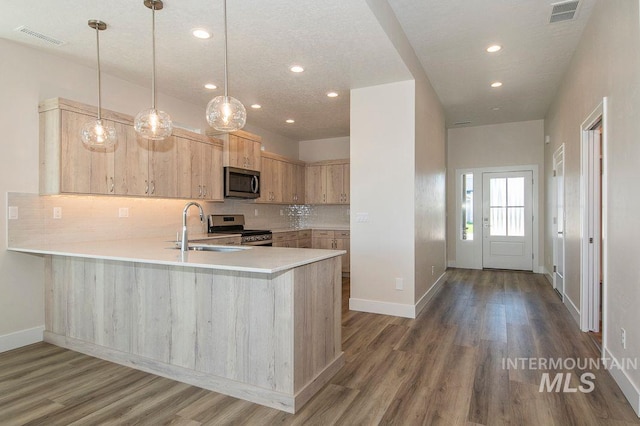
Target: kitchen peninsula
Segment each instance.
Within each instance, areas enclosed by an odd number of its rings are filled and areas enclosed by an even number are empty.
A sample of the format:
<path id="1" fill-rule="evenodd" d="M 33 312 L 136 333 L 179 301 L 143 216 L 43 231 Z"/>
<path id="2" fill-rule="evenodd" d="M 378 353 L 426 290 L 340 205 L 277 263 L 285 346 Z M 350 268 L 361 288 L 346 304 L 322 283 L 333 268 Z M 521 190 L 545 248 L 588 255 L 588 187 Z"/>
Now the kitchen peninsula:
<path id="1" fill-rule="evenodd" d="M 44 255 L 46 259 L 45 282 L 46 302 L 45 325 L 45 341 L 100 358 L 292 413 L 310 399 L 344 364 L 341 342 L 341 256 L 345 251 L 254 247 L 228 252 L 193 251 L 183 253 L 163 238 L 10 246 L 13 251 Z"/>

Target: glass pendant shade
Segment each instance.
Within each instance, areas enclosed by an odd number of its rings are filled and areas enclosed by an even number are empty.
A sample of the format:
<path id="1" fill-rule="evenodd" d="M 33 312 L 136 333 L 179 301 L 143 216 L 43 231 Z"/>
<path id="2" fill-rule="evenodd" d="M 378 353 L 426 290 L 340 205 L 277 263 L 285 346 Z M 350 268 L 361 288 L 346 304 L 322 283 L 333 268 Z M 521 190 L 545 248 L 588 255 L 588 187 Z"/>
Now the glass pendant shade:
<path id="1" fill-rule="evenodd" d="M 142 111 L 136 115 L 134 123 L 134 129 L 139 135 L 147 139 L 154 140 L 161 140 L 171 135 L 173 126 L 170 116 L 164 112 L 152 108 Z"/>
<path id="2" fill-rule="evenodd" d="M 91 149 L 100 148 L 105 149 L 112 148 L 117 143 L 117 136 L 115 127 L 108 123 L 106 123 L 100 119 L 97 120 L 86 122 L 81 131 L 81 139 L 84 145 Z"/>
<path id="3" fill-rule="evenodd" d="M 96 30 L 97 68 L 98 108 L 97 119 L 86 122 L 81 129 L 81 140 L 84 146 L 92 150 L 102 150 L 114 147 L 117 142 L 117 136 L 115 128 L 113 125 L 102 120 L 101 99 L 101 79 L 100 56 L 100 45 L 99 32 L 107 29 L 107 24 L 98 20 L 88 20 L 88 27 Z"/>
<path id="4" fill-rule="evenodd" d="M 208 124 L 217 131 L 224 132 L 231 132 L 239 130 L 243 128 L 246 122 L 246 110 L 243 104 L 238 100 L 228 95 L 228 53 L 227 30 L 227 15 L 226 0 L 223 0 L 224 34 L 224 96 L 218 96 L 214 98 L 208 103 L 205 114 Z"/>
<path id="5" fill-rule="evenodd" d="M 137 114 L 134 121 L 134 130 L 142 137 L 151 140 L 162 140 L 171 135 L 173 127 L 172 121 L 169 115 L 165 112 L 156 109 L 156 80 L 155 73 L 156 65 L 155 18 L 155 12 L 163 9 L 163 4 L 162 0 L 144 0 L 144 5 L 148 8 L 152 10 L 152 108 L 141 111 Z"/>
<path id="6" fill-rule="evenodd" d="M 206 111 L 206 118 L 210 126 L 218 131 L 227 132 L 231 132 L 239 130 L 243 128 L 246 122 L 246 110 L 242 103 L 233 97 L 227 96 L 217 96 L 209 102 Z"/>

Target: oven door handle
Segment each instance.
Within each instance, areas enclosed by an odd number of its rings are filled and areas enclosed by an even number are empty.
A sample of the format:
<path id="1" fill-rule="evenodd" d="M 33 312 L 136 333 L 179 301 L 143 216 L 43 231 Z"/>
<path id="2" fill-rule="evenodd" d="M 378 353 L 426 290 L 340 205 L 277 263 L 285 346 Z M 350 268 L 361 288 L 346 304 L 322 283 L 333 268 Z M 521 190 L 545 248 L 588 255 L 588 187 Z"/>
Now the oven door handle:
<path id="1" fill-rule="evenodd" d="M 259 190 L 259 182 L 258 177 L 254 175 L 253 177 L 252 175 L 251 185 L 251 189 L 252 193 L 257 194 Z"/>

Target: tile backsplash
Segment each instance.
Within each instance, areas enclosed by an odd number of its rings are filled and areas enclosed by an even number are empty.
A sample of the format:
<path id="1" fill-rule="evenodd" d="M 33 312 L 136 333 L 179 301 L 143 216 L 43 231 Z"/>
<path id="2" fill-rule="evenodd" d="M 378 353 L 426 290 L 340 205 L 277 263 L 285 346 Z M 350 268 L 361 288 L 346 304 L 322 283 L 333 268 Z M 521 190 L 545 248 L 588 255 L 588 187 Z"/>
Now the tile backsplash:
<path id="1" fill-rule="evenodd" d="M 173 240 L 181 227 L 181 216 L 186 200 L 120 197 L 62 195 L 42 195 L 22 193 L 7 193 L 7 206 L 17 207 L 18 219 L 8 219 L 8 231 L 7 235 L 9 246 L 15 247 L 23 244 L 46 243 L 51 241 L 64 242 L 99 241 L 104 240 L 151 237 L 165 237 Z M 349 206 L 276 205 L 260 204 L 243 200 L 228 200 L 223 203 L 202 203 L 206 214 L 244 214 L 247 228 L 270 229 L 324 227 L 349 227 Z M 196 208 L 191 208 L 188 222 L 189 232 L 193 234 L 206 232 L 206 225 L 200 224 Z M 62 217 L 54 218 L 54 208 L 59 208 Z"/>

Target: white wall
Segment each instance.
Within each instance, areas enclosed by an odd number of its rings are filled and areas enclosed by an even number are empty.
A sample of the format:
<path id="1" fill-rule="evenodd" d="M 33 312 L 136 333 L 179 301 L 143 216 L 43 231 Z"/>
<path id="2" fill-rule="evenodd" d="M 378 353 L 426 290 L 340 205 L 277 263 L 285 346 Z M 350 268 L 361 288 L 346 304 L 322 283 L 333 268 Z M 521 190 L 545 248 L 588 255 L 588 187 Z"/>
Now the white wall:
<path id="1" fill-rule="evenodd" d="M 243 129 L 247 131 L 262 136 L 262 145 L 266 151 L 281 155 L 293 159 L 298 159 L 299 157 L 298 142 L 293 140 L 272 132 L 253 125 L 248 122 Z"/>
<path id="2" fill-rule="evenodd" d="M 638 261 L 640 234 L 638 215 L 640 208 L 637 185 L 640 180 L 640 73 L 640 9 L 638 0 L 598 1 L 552 106 L 546 116 L 545 131 L 552 139 L 545 149 L 547 182 L 551 182 L 552 153 L 565 142 L 566 254 L 565 285 L 567 294 L 579 308 L 580 301 L 580 126 L 601 101 L 604 96 L 608 97 L 608 149 L 605 155 L 608 201 L 604 207 L 608 216 L 605 225 L 606 233 L 605 238 L 607 273 L 605 277 L 604 324 L 605 349 L 618 360 L 628 357 L 640 357 L 640 310 L 637 305 L 640 300 L 640 270 Z M 627 371 L 623 380 L 616 378 L 628 397 L 630 392 L 636 397 L 633 405 L 637 412 L 640 384 L 640 370 Z M 552 246 L 551 212 L 547 212 L 545 240 L 548 253 Z M 625 328 L 627 333 L 627 349 L 621 348 L 620 328 Z M 547 255 L 547 270 L 553 265 Z"/>
<path id="3" fill-rule="evenodd" d="M 444 112 L 437 96 L 430 83 L 424 80 L 416 80 L 415 141 L 415 187 L 414 191 L 415 207 L 415 303 L 419 302 L 446 270 L 446 209 L 445 202 L 446 178 L 445 174 L 446 168 L 445 156 L 446 146 L 445 139 L 446 133 Z"/>
<path id="4" fill-rule="evenodd" d="M 414 305 L 414 283 L 415 271 L 414 242 L 415 200 L 414 196 L 415 156 L 415 85 L 414 80 L 352 90 L 350 119 L 351 139 L 351 299 L 407 305 Z M 395 290 L 395 278 L 404 279 L 404 291 Z M 359 213 L 368 213 L 368 222 L 362 224 L 356 220 Z"/>
<path id="5" fill-rule="evenodd" d="M 447 241 L 448 261 L 451 263 L 456 261 L 456 241 L 459 236 L 457 229 L 457 219 L 459 215 L 456 206 L 457 197 L 456 190 L 456 170 L 463 169 L 531 165 L 537 165 L 540 173 L 544 170 L 544 120 L 539 120 L 521 122 L 449 129 L 447 147 L 447 210 L 449 220 L 447 226 Z M 539 210 L 533 213 L 540 218 L 544 216 L 544 182 L 538 182 L 538 190 Z M 544 259 L 544 245 L 540 244 L 536 259 Z M 542 241 L 544 230 L 543 222 L 540 222 L 539 241 Z M 475 238 L 473 244 L 481 244 L 481 239 Z"/>
<path id="6" fill-rule="evenodd" d="M 326 139 L 299 141 L 299 159 L 306 162 L 311 162 L 329 160 L 342 159 L 349 158 L 350 154 L 350 137 L 327 138 Z"/>

